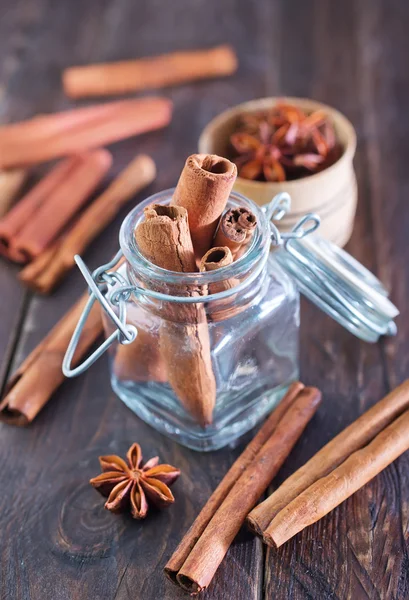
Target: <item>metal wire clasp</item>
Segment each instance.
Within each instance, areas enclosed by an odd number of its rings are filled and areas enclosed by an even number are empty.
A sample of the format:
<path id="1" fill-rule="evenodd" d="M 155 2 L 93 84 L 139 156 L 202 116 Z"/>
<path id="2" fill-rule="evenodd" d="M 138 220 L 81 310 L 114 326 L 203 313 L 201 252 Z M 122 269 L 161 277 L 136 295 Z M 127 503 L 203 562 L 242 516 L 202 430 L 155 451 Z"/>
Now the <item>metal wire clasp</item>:
<path id="1" fill-rule="evenodd" d="M 74 377 L 83 373 L 116 341 L 122 344 L 128 344 L 133 342 L 137 335 L 137 329 L 132 325 L 126 323 L 126 303 L 131 293 L 125 279 L 116 271 L 111 271 L 122 259 L 122 251 L 119 251 L 111 261 L 101 266 L 91 274 L 85 263 L 79 255 L 75 255 L 75 261 L 88 285 L 90 292 L 90 297 L 77 324 L 63 360 L 62 370 L 66 377 Z M 84 326 L 90 312 L 97 299 L 104 310 L 116 327 L 115 331 L 86 359 L 75 368 L 71 368 L 72 361 Z M 114 310 L 112 305 L 118 305 L 118 315 Z M 112 293 L 115 286 L 115 294 Z"/>
<path id="2" fill-rule="evenodd" d="M 295 239 L 299 240 L 315 232 L 320 225 L 321 221 L 319 216 L 314 213 L 307 213 L 298 221 L 290 232 L 280 232 L 273 221 L 280 221 L 291 208 L 291 198 L 288 193 L 285 192 L 275 195 L 269 203 L 261 208 L 269 221 L 271 234 L 271 241 L 275 246 L 279 246 L 283 245 L 287 248 L 288 243 Z"/>

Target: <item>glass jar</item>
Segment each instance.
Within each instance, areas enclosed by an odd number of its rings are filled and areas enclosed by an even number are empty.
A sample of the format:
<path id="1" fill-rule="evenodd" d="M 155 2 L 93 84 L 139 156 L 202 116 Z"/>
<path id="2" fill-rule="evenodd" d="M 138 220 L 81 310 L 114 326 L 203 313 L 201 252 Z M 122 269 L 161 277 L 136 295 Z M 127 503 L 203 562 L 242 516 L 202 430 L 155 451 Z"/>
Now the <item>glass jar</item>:
<path id="1" fill-rule="evenodd" d="M 211 272 L 185 274 L 166 271 L 151 263 L 138 251 L 133 231 L 144 218 L 144 208 L 151 203 L 168 204 L 172 197 L 172 189 L 149 198 L 134 209 L 125 220 L 120 231 L 120 245 L 124 258 L 115 271 L 111 270 L 118 257 L 91 275 L 79 258 L 78 263 L 92 291 L 88 307 L 97 299 L 102 303 L 106 343 L 81 366 L 71 370 L 70 363 L 81 327 L 80 323 L 64 362 L 64 373 L 69 376 L 79 374 L 108 347 L 112 387 L 116 393 L 133 412 L 162 433 L 195 450 L 207 451 L 221 448 L 237 439 L 263 419 L 281 399 L 291 382 L 298 378 L 299 298 L 296 281 L 307 296 L 360 337 L 374 342 L 382 333 L 393 333 L 393 319 L 398 312 L 389 301 L 379 281 L 343 251 L 317 238 L 313 241 L 302 239 L 316 227 L 319 220 L 313 215 L 306 215 L 290 234 L 281 234 L 271 219 L 278 221 L 289 207 L 288 196 L 283 193 L 263 209 L 239 194 L 231 193 L 227 208 L 246 207 L 257 216 L 257 228 L 243 256 L 232 264 Z"/>

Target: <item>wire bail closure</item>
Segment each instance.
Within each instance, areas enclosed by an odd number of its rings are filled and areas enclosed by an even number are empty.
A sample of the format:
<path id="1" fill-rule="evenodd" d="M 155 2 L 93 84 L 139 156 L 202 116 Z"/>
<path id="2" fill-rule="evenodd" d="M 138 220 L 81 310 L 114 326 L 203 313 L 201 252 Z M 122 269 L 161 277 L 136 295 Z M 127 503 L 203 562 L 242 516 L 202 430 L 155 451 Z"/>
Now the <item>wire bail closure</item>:
<path id="1" fill-rule="evenodd" d="M 131 292 L 126 288 L 127 282 L 118 272 L 107 272 L 118 264 L 122 258 L 122 251 L 118 251 L 114 258 L 91 273 L 82 259 L 79 255 L 75 255 L 75 261 L 89 287 L 90 297 L 77 324 L 63 360 L 62 370 L 65 377 L 76 377 L 84 372 L 116 341 L 124 345 L 132 343 L 137 336 L 137 329 L 132 325 L 126 323 L 126 304 Z M 116 326 L 116 330 L 86 359 L 75 368 L 71 368 L 72 361 L 84 326 L 90 312 L 97 299 L 107 315 Z M 126 289 L 118 289 L 115 298 L 112 294 L 113 289 L 118 283 Z M 117 304 L 119 309 L 119 316 L 113 311 L 112 304 Z M 101 291 L 105 287 L 105 294 Z"/>
<path id="2" fill-rule="evenodd" d="M 291 240 L 299 240 L 315 232 L 320 225 L 321 221 L 320 217 L 314 213 L 307 213 L 298 221 L 290 232 L 280 232 L 273 221 L 280 221 L 291 208 L 291 198 L 288 193 L 284 192 L 277 195 L 267 204 L 262 207 L 262 210 L 268 219 L 271 233 L 271 242 L 276 246 L 284 245 L 285 249 Z"/>

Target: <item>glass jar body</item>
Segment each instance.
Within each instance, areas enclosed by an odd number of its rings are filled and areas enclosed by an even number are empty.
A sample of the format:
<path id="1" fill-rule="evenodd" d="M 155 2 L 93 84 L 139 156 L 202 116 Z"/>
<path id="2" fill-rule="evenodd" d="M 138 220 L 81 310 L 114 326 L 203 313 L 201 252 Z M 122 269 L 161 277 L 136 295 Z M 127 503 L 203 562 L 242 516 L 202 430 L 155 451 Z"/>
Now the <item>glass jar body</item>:
<path id="1" fill-rule="evenodd" d="M 175 281 L 169 273 L 160 269 L 152 275 L 143 271 L 142 265 L 125 251 L 127 262 L 120 267 L 119 273 L 132 285 L 169 294 L 160 299 L 133 293 L 127 300 L 127 322 L 139 331 L 136 340 L 129 344 L 114 343 L 109 350 L 112 388 L 132 411 L 156 429 L 186 446 L 199 451 L 215 450 L 232 443 L 262 420 L 281 399 L 290 384 L 298 375 L 299 295 L 291 279 L 280 266 L 274 253 L 270 253 L 268 224 L 259 212 L 260 235 L 248 252 L 239 262 L 244 261 L 242 269 L 232 265 L 213 273 L 189 275 L 196 279 Z M 215 390 L 211 422 L 203 423 L 190 403 L 196 372 L 211 369 Z M 170 296 L 184 295 L 197 295 L 201 302 L 187 304 L 171 302 Z M 136 214 L 129 231 L 122 231 L 121 246 L 139 218 Z M 114 325 L 105 318 L 106 336 L 111 335 Z M 203 389 L 203 394 L 209 396 L 210 390 Z"/>

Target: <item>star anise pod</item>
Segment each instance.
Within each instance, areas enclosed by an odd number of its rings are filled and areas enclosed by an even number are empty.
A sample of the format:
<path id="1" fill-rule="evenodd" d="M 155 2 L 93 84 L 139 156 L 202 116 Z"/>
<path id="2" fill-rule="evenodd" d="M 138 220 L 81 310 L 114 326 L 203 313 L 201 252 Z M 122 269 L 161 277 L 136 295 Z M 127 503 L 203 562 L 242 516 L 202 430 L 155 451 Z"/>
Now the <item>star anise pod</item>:
<path id="1" fill-rule="evenodd" d="M 337 149 L 334 128 L 323 110 L 318 110 L 308 114 L 298 107 L 288 104 L 280 103 L 269 111 L 261 111 L 242 115 L 237 131 L 230 137 L 231 145 L 235 153 L 233 159 L 238 167 L 239 176 L 248 179 L 263 181 L 283 181 L 300 177 L 319 171 L 334 163 L 340 155 L 339 148 Z"/>
<path id="2" fill-rule="evenodd" d="M 247 179 L 259 179 L 261 175 L 268 181 L 285 181 L 286 177 L 285 172 L 281 164 L 282 153 L 276 142 L 271 125 L 265 119 L 258 124 L 258 134 L 252 135 L 245 131 L 236 133 L 231 136 L 231 144 L 240 156 L 235 161 L 237 165 L 239 175 Z"/>
<path id="3" fill-rule="evenodd" d="M 154 456 L 144 464 L 140 444 L 134 443 L 127 452 L 127 462 L 118 456 L 112 455 L 99 457 L 102 473 L 98 476 L 89 480 L 92 486 L 108 499 L 105 504 L 105 508 L 114 513 L 119 513 L 130 509 L 132 516 L 136 519 L 141 519 L 145 517 L 148 511 L 149 503 L 159 508 L 167 507 L 174 502 L 174 496 L 168 487 L 180 476 L 180 470 L 168 464 L 158 464 L 159 458 Z"/>

